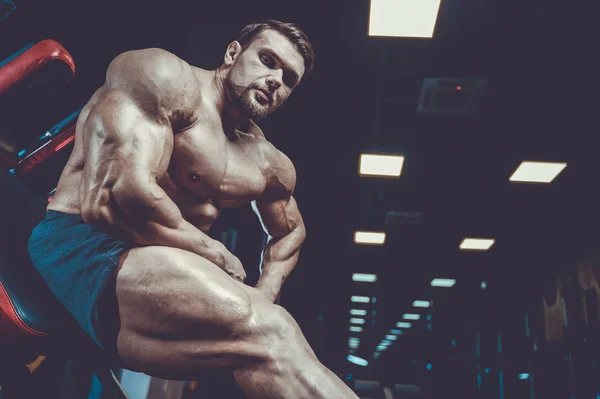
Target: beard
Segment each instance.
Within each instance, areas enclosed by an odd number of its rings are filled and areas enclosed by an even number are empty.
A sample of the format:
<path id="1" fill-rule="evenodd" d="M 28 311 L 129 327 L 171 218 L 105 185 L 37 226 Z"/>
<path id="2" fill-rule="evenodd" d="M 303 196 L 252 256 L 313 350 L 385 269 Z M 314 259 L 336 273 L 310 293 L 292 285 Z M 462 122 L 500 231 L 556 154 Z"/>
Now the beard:
<path id="1" fill-rule="evenodd" d="M 234 107 L 242 113 L 246 117 L 256 121 L 263 119 L 273 111 L 275 107 L 269 104 L 265 105 L 260 104 L 255 98 L 255 93 L 251 90 L 259 88 L 254 85 L 247 87 L 239 86 L 232 82 L 230 78 L 227 78 L 226 80 L 228 93 Z"/>

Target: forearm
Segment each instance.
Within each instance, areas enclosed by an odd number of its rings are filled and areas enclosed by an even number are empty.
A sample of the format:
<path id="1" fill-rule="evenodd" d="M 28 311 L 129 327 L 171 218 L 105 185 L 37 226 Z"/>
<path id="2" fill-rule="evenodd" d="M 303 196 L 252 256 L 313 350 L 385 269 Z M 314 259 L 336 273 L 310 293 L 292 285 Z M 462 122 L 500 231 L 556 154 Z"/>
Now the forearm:
<path id="1" fill-rule="evenodd" d="M 220 266 L 223 262 L 222 255 L 225 248 L 220 242 L 213 239 L 197 228 L 182 218 L 175 221 L 178 224 L 174 226 L 166 226 L 149 221 L 138 229 L 133 237 L 139 245 L 152 245 L 167 246 L 182 249 L 196 254 Z"/>
<path id="2" fill-rule="evenodd" d="M 280 291 L 283 284 L 294 268 L 298 260 L 299 256 L 300 248 L 306 236 L 304 227 L 300 226 L 287 235 L 279 238 L 272 239 L 264 249 L 261 268 L 261 275 L 257 284 L 256 288 L 260 289 L 270 300 L 275 300 Z"/>
<path id="3" fill-rule="evenodd" d="M 199 255 L 217 264 L 222 262 L 223 245 L 210 237 L 185 220 L 176 204 L 158 186 L 147 188 L 142 191 L 130 186 L 126 192 L 117 190 L 112 192 L 113 201 L 111 205 L 95 206 L 86 212 L 82 212 L 85 221 L 133 243 L 144 246 L 150 245 L 167 246 L 182 249 Z"/>

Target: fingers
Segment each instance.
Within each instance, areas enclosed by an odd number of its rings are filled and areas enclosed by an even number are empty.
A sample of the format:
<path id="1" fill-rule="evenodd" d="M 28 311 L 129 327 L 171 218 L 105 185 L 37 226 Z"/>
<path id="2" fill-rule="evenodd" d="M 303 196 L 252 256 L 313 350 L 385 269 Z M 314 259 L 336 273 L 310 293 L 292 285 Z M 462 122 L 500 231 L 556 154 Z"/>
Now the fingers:
<path id="1" fill-rule="evenodd" d="M 234 271 L 228 272 L 229 275 L 236 280 L 242 283 L 244 282 L 246 278 L 246 274 L 244 269 L 242 268 L 239 269 Z"/>

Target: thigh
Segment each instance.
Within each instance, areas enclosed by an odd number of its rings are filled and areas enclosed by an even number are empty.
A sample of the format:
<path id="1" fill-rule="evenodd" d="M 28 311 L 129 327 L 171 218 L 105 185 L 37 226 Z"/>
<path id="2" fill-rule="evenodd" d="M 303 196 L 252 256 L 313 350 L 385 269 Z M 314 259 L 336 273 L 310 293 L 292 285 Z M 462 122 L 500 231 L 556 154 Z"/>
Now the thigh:
<path id="1" fill-rule="evenodd" d="M 265 319 L 275 306 L 268 302 L 256 289 L 236 281 L 211 262 L 190 252 L 168 247 L 145 247 L 133 249 L 123 254 L 111 288 L 102 299 L 100 319 L 105 336 L 106 346 L 115 346 L 119 358 L 126 366 L 158 377 L 174 379 L 197 378 L 198 367 L 217 367 L 232 368 L 260 360 L 268 343 L 261 341 L 261 336 L 265 337 L 270 334 L 260 334 L 261 328 L 267 328 L 269 324 Z"/>

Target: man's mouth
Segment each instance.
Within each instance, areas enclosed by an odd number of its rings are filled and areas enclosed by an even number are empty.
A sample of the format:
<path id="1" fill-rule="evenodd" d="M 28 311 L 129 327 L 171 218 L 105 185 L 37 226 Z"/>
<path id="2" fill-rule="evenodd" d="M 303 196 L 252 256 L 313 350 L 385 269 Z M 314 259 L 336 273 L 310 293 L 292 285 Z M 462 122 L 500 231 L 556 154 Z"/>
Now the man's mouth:
<path id="1" fill-rule="evenodd" d="M 261 89 L 256 89 L 257 94 L 258 92 L 258 97 L 264 101 L 264 103 L 269 104 L 271 103 L 271 100 L 270 95 L 269 95 L 264 91 Z"/>

